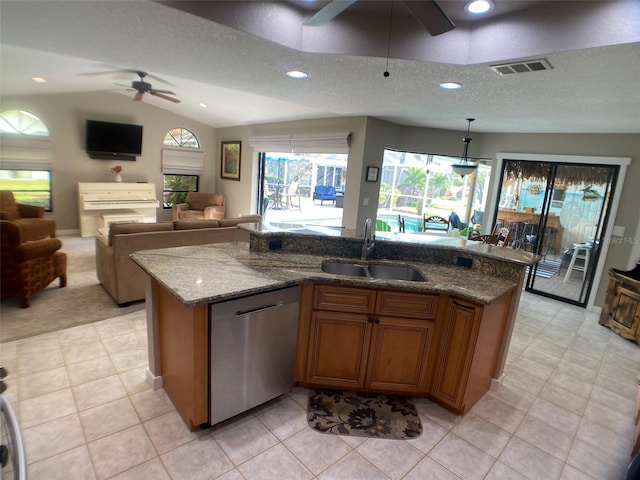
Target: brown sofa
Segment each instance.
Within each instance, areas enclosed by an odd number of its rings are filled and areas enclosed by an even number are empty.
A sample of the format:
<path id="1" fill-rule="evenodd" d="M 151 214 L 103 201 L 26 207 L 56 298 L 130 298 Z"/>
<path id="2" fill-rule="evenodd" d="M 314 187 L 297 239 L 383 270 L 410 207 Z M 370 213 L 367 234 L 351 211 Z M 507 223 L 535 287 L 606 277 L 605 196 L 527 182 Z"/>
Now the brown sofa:
<path id="1" fill-rule="evenodd" d="M 95 242 L 96 268 L 98 280 L 119 306 L 145 299 L 146 274 L 128 256 L 136 251 L 182 246 L 239 241 L 249 241 L 249 232 L 236 227 L 241 223 L 253 223 L 262 221 L 260 215 L 248 215 L 241 217 L 217 220 L 164 222 L 150 223 L 115 222 L 111 224 L 108 235 L 98 235 Z"/>

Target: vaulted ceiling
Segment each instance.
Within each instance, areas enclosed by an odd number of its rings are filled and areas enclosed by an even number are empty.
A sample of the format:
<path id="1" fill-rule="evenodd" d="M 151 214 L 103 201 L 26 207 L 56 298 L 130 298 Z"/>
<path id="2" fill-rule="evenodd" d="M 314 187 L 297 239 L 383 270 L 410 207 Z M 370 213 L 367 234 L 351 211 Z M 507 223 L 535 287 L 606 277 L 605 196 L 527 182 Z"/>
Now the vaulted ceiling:
<path id="1" fill-rule="evenodd" d="M 172 90 L 182 102 L 174 103 L 145 94 L 143 101 L 216 127 L 339 116 L 372 116 L 405 125 L 464 130 L 466 117 L 475 117 L 474 132 L 640 133 L 640 95 L 637 87 L 640 76 L 640 4 L 637 0 L 499 1 L 488 17 L 468 20 L 460 0 L 441 0 L 437 2 L 456 24 L 455 30 L 436 36 L 429 35 L 399 2 L 381 1 L 359 1 L 322 27 L 303 26 L 303 22 L 328 1 L 119 1 L 107 0 L 67 1 L 2 0 L 0 7 L 0 90 L 1 96 L 93 92 L 134 96 L 126 87 L 139 78 L 127 69 L 150 72 L 146 79 L 155 89 Z M 532 59 L 546 59 L 550 70 L 498 75 L 490 66 Z M 445 91 L 437 86 L 444 80 L 463 83 L 461 90 Z M 310 74 L 304 81 L 288 78 L 284 73 L 293 68 Z M 45 77 L 46 83 L 36 84 L 31 77 Z"/>

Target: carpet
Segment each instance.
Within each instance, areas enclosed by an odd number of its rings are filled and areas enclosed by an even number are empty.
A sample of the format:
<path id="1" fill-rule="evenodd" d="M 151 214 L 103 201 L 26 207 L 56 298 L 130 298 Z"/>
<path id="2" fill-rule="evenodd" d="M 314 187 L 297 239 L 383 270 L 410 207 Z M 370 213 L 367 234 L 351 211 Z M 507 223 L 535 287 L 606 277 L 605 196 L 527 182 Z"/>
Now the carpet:
<path id="1" fill-rule="evenodd" d="M 412 400 L 408 397 L 349 392 L 321 390 L 316 390 L 309 393 L 307 419 L 310 427 L 320 432 L 333 434 L 392 439 L 410 439 L 418 437 L 422 432 L 422 426 L 415 406 Z"/>
<path id="2" fill-rule="evenodd" d="M 538 264 L 536 272 L 536 276 L 547 279 L 553 278 L 559 271 L 560 267 L 560 262 L 546 261 Z"/>
<path id="3" fill-rule="evenodd" d="M 24 309 L 20 308 L 18 300 L 11 298 L 3 299 L 0 305 L 0 343 L 43 334 L 79 325 L 115 317 L 145 309 L 145 302 L 141 301 L 121 309 L 98 282 L 95 268 L 95 238 L 82 238 L 78 236 L 60 236 L 63 245 L 61 251 L 67 252 L 67 287 L 59 288 L 57 279 L 42 291 L 30 297 L 31 307 Z"/>

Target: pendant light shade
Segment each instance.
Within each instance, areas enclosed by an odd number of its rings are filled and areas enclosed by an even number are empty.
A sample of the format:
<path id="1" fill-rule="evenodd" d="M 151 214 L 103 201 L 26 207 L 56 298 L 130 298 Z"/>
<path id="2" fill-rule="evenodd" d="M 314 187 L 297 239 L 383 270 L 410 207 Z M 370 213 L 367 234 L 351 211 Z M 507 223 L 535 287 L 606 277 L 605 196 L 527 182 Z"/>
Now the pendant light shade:
<path id="1" fill-rule="evenodd" d="M 477 165 L 470 164 L 468 161 L 468 152 L 469 144 L 472 140 L 470 136 L 470 123 L 476 119 L 471 118 L 467 118 L 468 124 L 468 128 L 466 136 L 463 138 L 464 146 L 462 158 L 460 163 L 452 167 L 453 172 L 460 175 L 462 177 L 472 173 L 477 169 Z"/>

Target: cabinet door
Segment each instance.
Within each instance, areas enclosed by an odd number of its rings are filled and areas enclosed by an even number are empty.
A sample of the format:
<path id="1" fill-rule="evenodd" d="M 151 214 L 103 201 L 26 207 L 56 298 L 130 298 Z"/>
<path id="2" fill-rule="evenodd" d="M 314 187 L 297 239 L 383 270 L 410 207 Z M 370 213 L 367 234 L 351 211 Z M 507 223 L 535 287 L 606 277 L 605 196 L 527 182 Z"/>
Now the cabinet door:
<path id="1" fill-rule="evenodd" d="M 628 289 L 620 287 L 617 293 L 616 298 L 614 303 L 615 307 L 612 312 L 612 321 L 609 325 L 613 330 L 626 338 L 635 339 L 640 319 L 640 295 Z"/>
<path id="2" fill-rule="evenodd" d="M 314 295 L 314 308 L 318 309 L 335 311 L 339 312 L 362 313 L 372 313 L 375 305 L 375 291 L 366 289 L 323 285 L 315 286 Z"/>
<path id="3" fill-rule="evenodd" d="M 409 293 L 393 291 L 381 291 L 377 293 L 375 313 L 381 315 L 405 318 L 434 319 L 436 317 L 438 301 L 438 296 L 436 295 Z"/>
<path id="4" fill-rule="evenodd" d="M 480 320 L 481 308 L 450 298 L 443 324 L 443 332 L 440 341 L 440 349 L 432 395 L 444 403 L 456 409 L 461 408 L 470 368 Z"/>
<path id="5" fill-rule="evenodd" d="M 425 320 L 392 318 L 392 317 L 375 317 L 368 364 L 367 381 L 366 388 L 407 393 L 424 393 L 428 392 L 430 364 L 431 343 L 433 334 L 433 322 Z"/>
<path id="6" fill-rule="evenodd" d="M 338 387 L 363 388 L 366 370 L 366 360 L 371 334 L 371 324 L 367 315 L 325 311 L 313 311 L 311 321 L 310 347 L 308 353 L 307 366 L 307 381 L 314 384 Z"/>

